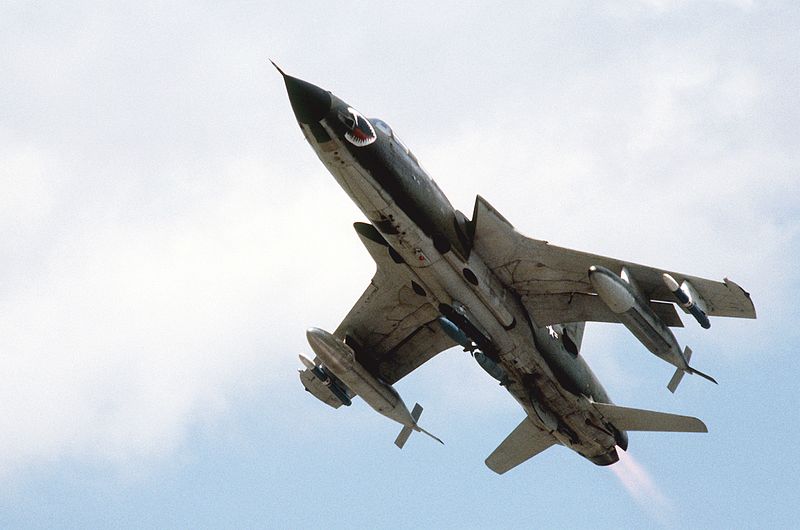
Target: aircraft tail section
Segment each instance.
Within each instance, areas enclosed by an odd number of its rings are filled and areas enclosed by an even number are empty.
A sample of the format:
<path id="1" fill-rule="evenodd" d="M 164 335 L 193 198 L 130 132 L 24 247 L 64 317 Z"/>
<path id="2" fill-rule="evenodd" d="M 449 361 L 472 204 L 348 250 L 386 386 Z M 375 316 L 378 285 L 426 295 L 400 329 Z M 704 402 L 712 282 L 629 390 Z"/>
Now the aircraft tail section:
<path id="1" fill-rule="evenodd" d="M 693 417 L 617 406 L 612 404 L 594 403 L 595 408 L 612 424 L 619 430 L 626 431 L 688 432 L 709 432 L 706 426 L 700 419 Z"/>
<path id="2" fill-rule="evenodd" d="M 505 439 L 485 461 L 486 465 L 493 471 L 499 474 L 503 474 L 557 443 L 556 439 L 548 433 L 537 428 L 530 419 L 526 417 Z"/>

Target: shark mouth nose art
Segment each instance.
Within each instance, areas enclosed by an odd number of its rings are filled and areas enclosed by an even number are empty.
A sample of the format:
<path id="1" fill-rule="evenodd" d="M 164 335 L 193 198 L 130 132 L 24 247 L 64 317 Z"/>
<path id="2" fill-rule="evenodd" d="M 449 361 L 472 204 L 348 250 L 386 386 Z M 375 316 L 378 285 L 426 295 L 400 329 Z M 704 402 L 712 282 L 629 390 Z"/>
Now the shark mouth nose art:
<path id="1" fill-rule="evenodd" d="M 372 125 L 366 118 L 357 111 L 351 107 L 347 107 L 345 111 L 340 112 L 339 117 L 341 121 L 345 124 L 348 129 L 344 136 L 349 142 L 358 147 L 364 147 L 374 142 L 377 138 L 376 134 Z"/>

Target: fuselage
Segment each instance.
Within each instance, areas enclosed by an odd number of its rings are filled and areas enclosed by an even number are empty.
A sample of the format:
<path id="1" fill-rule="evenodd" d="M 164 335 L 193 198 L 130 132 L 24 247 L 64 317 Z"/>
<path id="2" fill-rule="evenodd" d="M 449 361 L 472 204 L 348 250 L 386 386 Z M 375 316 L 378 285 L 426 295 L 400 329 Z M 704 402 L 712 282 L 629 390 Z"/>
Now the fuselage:
<path id="1" fill-rule="evenodd" d="M 582 357 L 565 343 L 558 326 L 537 326 L 514 291 L 501 283 L 472 247 L 470 222 L 453 207 L 413 154 L 383 121 L 367 118 L 336 96 L 304 81 L 284 76 L 292 105 L 304 136 L 333 176 L 388 243 L 399 274 L 404 274 L 418 295 L 424 297 L 447 321 L 454 324 L 480 348 L 482 366 L 499 379 L 539 428 L 550 433 L 561 443 L 599 465 L 608 465 L 618 460 L 616 446 L 627 448 L 627 435 L 604 422 L 591 403 L 610 403 L 609 397 Z"/>

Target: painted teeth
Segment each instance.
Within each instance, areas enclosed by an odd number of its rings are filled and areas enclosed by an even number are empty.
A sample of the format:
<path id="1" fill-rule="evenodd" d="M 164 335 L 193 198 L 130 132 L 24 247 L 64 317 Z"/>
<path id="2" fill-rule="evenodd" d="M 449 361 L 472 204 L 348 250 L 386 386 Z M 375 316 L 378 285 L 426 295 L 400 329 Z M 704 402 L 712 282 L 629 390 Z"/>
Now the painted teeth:
<path id="1" fill-rule="evenodd" d="M 362 147 L 373 143 L 377 138 L 376 134 L 372 125 L 366 118 L 351 107 L 347 109 L 351 116 L 353 123 L 352 127 L 359 130 L 360 136 L 356 136 L 349 131 L 345 133 L 345 137 L 349 142 L 358 147 Z M 368 136 L 365 138 L 359 137 L 361 136 Z M 366 128 L 362 126 L 362 122 L 366 127 Z"/>
<path id="2" fill-rule="evenodd" d="M 358 147 L 362 147 L 367 145 L 375 141 L 376 137 L 374 134 L 370 137 L 366 139 L 359 138 L 348 132 L 345 135 L 347 140 Z"/>

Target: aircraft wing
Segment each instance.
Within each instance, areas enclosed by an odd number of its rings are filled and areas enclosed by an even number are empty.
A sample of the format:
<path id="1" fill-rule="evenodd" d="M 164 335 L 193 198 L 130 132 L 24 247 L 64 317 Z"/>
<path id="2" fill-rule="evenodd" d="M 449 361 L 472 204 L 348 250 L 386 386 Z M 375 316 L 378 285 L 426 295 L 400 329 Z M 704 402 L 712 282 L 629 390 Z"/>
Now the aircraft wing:
<path id="1" fill-rule="evenodd" d="M 494 472 L 502 474 L 517 466 L 550 447 L 559 443 L 552 435 L 536 427 L 532 421 L 526 417 L 506 438 L 485 461 L 486 465 Z"/>
<path id="2" fill-rule="evenodd" d="M 378 231 L 369 223 L 355 223 L 355 228 L 360 238 L 377 264 L 377 271 L 370 284 L 333 334 L 347 343 L 357 352 L 358 360 L 365 368 L 388 384 L 393 384 L 437 354 L 456 345 L 441 329 L 436 320 L 439 315 L 426 299 L 412 290 L 411 279 L 392 258 L 389 252 L 390 248 Z"/>
<path id="3" fill-rule="evenodd" d="M 502 282 L 517 291 L 538 325 L 583 321 L 618 321 L 595 293 L 589 280 L 588 270 L 591 265 L 602 266 L 618 273 L 626 267 L 644 295 L 651 302 L 651 306 L 667 325 L 680 326 L 680 319 L 674 309 L 675 297 L 662 281 L 662 274 L 666 272 L 680 283 L 687 279 L 705 301 L 708 316 L 755 318 L 756 312 L 749 294 L 727 278 L 720 282 L 556 246 L 544 241 L 523 236 L 483 198 L 478 195 L 473 216 L 475 234 L 473 246 Z"/>

